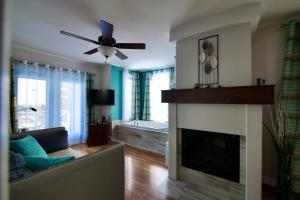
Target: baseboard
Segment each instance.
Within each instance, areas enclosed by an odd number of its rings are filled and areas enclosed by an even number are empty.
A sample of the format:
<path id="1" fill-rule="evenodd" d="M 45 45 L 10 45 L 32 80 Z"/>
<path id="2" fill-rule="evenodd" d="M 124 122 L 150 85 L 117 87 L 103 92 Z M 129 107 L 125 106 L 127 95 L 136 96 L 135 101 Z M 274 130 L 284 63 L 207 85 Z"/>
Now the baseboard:
<path id="1" fill-rule="evenodd" d="M 277 183 L 276 185 L 276 178 L 272 177 L 268 177 L 264 176 L 262 178 L 262 183 L 268 185 L 275 187 L 276 187 Z"/>

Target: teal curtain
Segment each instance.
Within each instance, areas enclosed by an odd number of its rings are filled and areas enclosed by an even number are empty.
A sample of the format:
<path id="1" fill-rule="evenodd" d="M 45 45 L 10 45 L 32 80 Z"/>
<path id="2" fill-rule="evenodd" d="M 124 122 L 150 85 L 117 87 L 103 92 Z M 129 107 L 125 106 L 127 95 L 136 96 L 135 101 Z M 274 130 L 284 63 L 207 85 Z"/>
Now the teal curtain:
<path id="1" fill-rule="evenodd" d="M 112 120 L 122 120 L 123 104 L 123 68 L 120 68 L 116 66 L 112 66 L 111 64 L 111 86 L 112 88 L 115 92 L 115 103 L 111 108 L 112 116 Z"/>
<path id="2" fill-rule="evenodd" d="M 288 131 L 291 136 L 294 136 L 297 121 L 300 121 L 300 23 L 295 21 L 290 21 L 288 25 L 287 46 L 284 65 L 283 67 L 282 84 L 282 104 L 284 113 L 287 117 Z M 296 135 L 294 150 L 294 157 L 292 163 L 292 167 L 291 171 L 292 177 L 292 189 L 296 192 L 300 193 L 300 129 L 298 128 Z"/>
<path id="3" fill-rule="evenodd" d="M 142 120 L 150 120 L 150 82 L 152 75 L 152 73 L 151 72 L 147 72 L 146 74 L 145 72 L 145 81 L 144 98 L 143 109 Z"/>
<path id="4" fill-rule="evenodd" d="M 140 74 L 137 72 L 130 71 L 130 76 L 132 80 L 132 101 L 131 116 L 131 120 L 136 120 L 140 119 L 140 113 L 141 109 L 140 102 Z"/>
<path id="5" fill-rule="evenodd" d="M 90 94 L 90 89 L 93 89 L 94 87 L 94 76 L 96 75 L 92 74 L 89 74 L 89 72 L 86 76 L 86 87 L 87 101 L 88 103 L 89 102 Z M 93 123 L 95 123 L 96 122 L 95 117 L 95 113 L 94 106 L 90 105 L 87 103 L 87 122 L 88 124 Z"/>
<path id="6" fill-rule="evenodd" d="M 169 88 L 171 89 L 175 89 L 176 87 L 175 83 L 176 85 L 175 74 L 175 69 L 174 68 L 170 68 L 169 71 L 170 75 L 170 79 Z"/>
<path id="7" fill-rule="evenodd" d="M 130 71 L 130 77 L 132 81 L 132 91 L 131 116 L 131 120 L 141 119 L 144 120 L 150 120 L 151 116 L 150 109 L 151 111 L 150 98 L 150 94 L 151 80 L 153 73 L 169 72 L 169 76 L 170 80 L 169 87 L 171 89 L 175 88 L 175 71 L 174 67 L 170 67 L 172 68 L 167 68 L 163 69 L 147 71 L 146 72 Z"/>

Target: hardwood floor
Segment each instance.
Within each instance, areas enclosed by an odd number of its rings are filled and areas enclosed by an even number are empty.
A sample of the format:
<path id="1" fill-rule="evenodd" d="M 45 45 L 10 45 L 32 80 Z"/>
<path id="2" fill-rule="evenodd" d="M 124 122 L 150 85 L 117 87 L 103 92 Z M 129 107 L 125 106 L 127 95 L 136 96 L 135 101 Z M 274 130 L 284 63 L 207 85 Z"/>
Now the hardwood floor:
<path id="1" fill-rule="evenodd" d="M 149 200 L 153 199 L 166 200 L 170 200 L 173 199 L 158 191 L 159 186 L 167 179 L 168 173 L 167 169 L 164 165 L 164 157 L 157 154 L 152 153 L 140 150 L 129 146 L 125 146 L 125 177 L 126 181 L 125 186 L 125 199 L 145 199 Z"/>
<path id="2" fill-rule="evenodd" d="M 164 164 L 165 160 L 163 156 L 153 153 L 132 147 L 126 145 L 125 148 L 125 200 L 174 200 L 170 197 L 161 192 L 160 192 L 159 188 L 163 182 L 167 180 L 168 176 L 168 171 Z M 93 153 L 110 147 L 118 143 L 113 142 L 107 145 L 88 147 L 84 144 L 75 145 L 71 147 L 86 154 Z M 263 186 L 263 191 L 262 200 L 275 200 L 275 189 L 269 186 Z"/>
<path id="3" fill-rule="evenodd" d="M 96 146 L 89 147 L 85 144 L 79 144 L 71 146 L 74 149 L 83 153 L 83 154 L 87 154 L 96 153 L 94 152 L 100 151 L 113 146 L 119 143 L 114 142 L 110 142 L 110 143 L 106 145 Z"/>

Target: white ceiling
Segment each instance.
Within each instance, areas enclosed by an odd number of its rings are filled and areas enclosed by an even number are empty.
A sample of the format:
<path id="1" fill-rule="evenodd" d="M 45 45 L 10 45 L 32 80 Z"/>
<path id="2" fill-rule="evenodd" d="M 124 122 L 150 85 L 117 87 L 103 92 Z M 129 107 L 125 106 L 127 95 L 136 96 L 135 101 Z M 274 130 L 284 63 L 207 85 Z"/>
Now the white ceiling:
<path id="1" fill-rule="evenodd" d="M 134 69 L 147 69 L 151 68 L 164 67 L 175 63 L 175 44 L 169 43 L 169 31 L 173 28 L 186 22 L 204 16 L 222 12 L 226 10 L 247 3 L 259 1 L 257 0 L 14 0 L 13 21 L 13 43 L 40 50 L 84 61 L 99 63 L 103 63 L 105 60 L 101 54 L 85 55 L 82 53 L 96 47 L 96 45 L 76 39 L 64 36 L 59 34 L 59 30 L 64 30 L 89 38 L 96 40 L 100 33 L 98 26 L 98 22 L 101 18 L 114 24 L 114 36 L 118 42 L 146 42 L 146 50 L 122 50 L 129 58 L 123 61 L 115 57 L 110 58 L 109 62 L 114 65 L 126 67 Z M 269 24 L 276 20 L 278 20 L 296 13 L 300 8 L 300 0 L 262 0 L 262 20 Z"/>

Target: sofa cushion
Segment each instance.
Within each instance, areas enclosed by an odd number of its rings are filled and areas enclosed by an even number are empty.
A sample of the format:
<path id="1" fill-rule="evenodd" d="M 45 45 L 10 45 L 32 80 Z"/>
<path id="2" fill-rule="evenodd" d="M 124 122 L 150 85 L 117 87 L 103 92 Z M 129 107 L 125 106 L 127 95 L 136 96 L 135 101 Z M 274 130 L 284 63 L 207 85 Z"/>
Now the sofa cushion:
<path id="1" fill-rule="evenodd" d="M 67 149 L 58 151 L 48 154 L 48 156 L 53 157 L 68 156 L 74 156 L 75 158 L 79 158 L 84 156 L 88 154 L 84 153 L 83 153 L 80 151 L 75 150 L 70 147 L 68 148 Z"/>
<path id="2" fill-rule="evenodd" d="M 24 158 L 21 154 L 13 152 L 14 151 L 9 151 L 9 156 L 10 166 L 10 170 L 18 169 L 23 168 L 26 164 Z"/>
<path id="3" fill-rule="evenodd" d="M 48 157 L 30 156 L 24 156 L 26 165 L 31 169 L 31 170 L 36 171 L 47 169 L 67 162 L 74 159 L 76 158 L 73 156 L 55 157 Z"/>
<path id="4" fill-rule="evenodd" d="M 11 182 L 23 177 L 28 176 L 32 174 L 32 171 L 26 167 L 25 159 L 24 158 L 21 154 L 10 151 L 9 154 L 9 164 L 10 162 L 9 169 L 9 178 Z"/>
<path id="5" fill-rule="evenodd" d="M 10 149 L 15 152 L 18 153 L 22 154 L 24 156 L 40 156 L 45 157 L 49 156 L 47 154 L 41 146 L 36 140 L 36 139 L 29 135 L 21 139 L 15 140 L 11 140 L 10 143 Z"/>
<path id="6" fill-rule="evenodd" d="M 62 150 L 68 148 L 68 133 L 65 129 L 64 127 L 59 127 L 55 128 L 51 128 L 35 130 L 24 133 L 15 133 L 10 136 L 10 139 L 13 140 L 20 139 L 25 137 L 29 135 L 33 136 L 43 148 L 47 153 L 50 153 Z"/>

